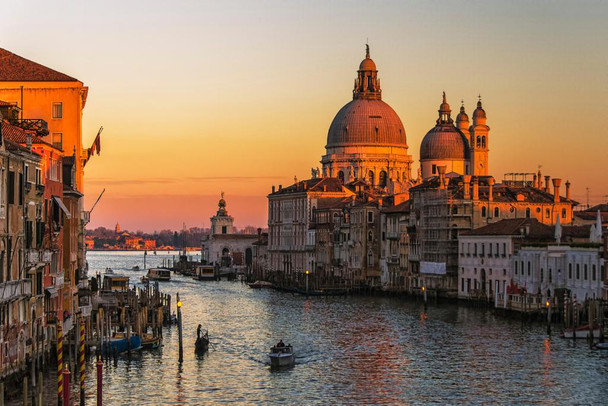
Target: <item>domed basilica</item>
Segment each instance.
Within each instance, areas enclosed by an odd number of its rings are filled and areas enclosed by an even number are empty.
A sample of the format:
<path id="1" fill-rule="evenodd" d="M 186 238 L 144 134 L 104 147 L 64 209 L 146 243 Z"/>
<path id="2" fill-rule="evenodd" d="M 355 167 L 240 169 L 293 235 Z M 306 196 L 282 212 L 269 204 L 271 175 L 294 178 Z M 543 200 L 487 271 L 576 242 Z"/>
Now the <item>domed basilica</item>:
<path id="1" fill-rule="evenodd" d="M 447 172 L 461 175 L 488 176 L 489 128 L 486 124 L 486 115 L 480 99 L 474 112 L 472 126 L 462 104 L 454 124 L 445 93 L 438 111 L 439 115 L 435 126 L 425 135 L 420 147 L 420 170 L 416 181 L 411 178 L 412 157 L 408 153 L 406 134 L 402 121 L 394 110 L 382 100 L 382 92 L 375 62 L 370 58 L 369 46 L 366 44 L 366 56 L 359 66 L 353 89 L 353 100 L 340 109 L 330 125 L 327 138 L 326 153 L 321 160 L 323 177 L 337 177 L 345 184 L 358 180 L 362 180 L 377 188 L 384 189 L 389 193 L 405 192 L 415 183 L 438 175 L 438 167 L 445 166 Z"/>
<path id="2" fill-rule="evenodd" d="M 344 184 L 357 180 L 365 180 L 373 186 L 382 188 L 389 187 L 396 191 L 409 186 L 412 159 L 408 152 L 405 129 L 398 115 L 388 104 L 382 101 L 380 83 L 375 63 L 370 57 L 369 46 L 366 45 L 366 57 L 360 64 L 353 91 L 353 100 L 340 109 L 333 120 L 328 131 L 326 154 L 321 158 L 323 177 L 338 177 Z"/>

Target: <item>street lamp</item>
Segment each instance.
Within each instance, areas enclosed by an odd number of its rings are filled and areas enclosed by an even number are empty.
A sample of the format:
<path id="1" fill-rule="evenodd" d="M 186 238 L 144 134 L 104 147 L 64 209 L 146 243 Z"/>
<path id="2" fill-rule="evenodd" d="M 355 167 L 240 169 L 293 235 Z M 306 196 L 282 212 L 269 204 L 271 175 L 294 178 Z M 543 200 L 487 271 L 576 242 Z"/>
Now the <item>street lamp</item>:
<path id="1" fill-rule="evenodd" d="M 311 271 L 307 270 L 305 271 L 306 277 L 306 295 L 308 296 L 309 277 L 309 272 Z"/>
<path id="2" fill-rule="evenodd" d="M 182 325 L 182 316 L 181 312 L 182 302 L 179 297 L 179 293 L 178 292 L 176 296 L 177 300 L 177 306 L 178 326 L 179 348 L 179 357 L 178 362 L 181 363 L 183 362 L 183 346 Z"/>
<path id="3" fill-rule="evenodd" d="M 422 290 L 424 297 L 424 301 L 426 305 L 427 299 L 427 294 L 425 286 L 422 286 Z"/>
<path id="4" fill-rule="evenodd" d="M 551 333 L 551 303 L 549 299 L 547 299 L 545 304 L 547 309 L 547 334 L 550 335 Z"/>

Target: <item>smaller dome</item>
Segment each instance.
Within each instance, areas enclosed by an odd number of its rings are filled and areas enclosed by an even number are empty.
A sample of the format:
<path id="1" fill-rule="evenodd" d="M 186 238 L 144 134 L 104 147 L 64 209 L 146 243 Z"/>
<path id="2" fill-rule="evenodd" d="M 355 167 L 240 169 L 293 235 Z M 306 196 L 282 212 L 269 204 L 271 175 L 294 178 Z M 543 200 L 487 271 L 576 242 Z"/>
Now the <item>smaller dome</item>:
<path id="1" fill-rule="evenodd" d="M 468 122 L 469 120 L 469 118 L 465 111 L 464 104 L 460 106 L 460 112 L 457 116 L 456 120 L 458 121 L 456 122 Z"/>
<path id="2" fill-rule="evenodd" d="M 376 65 L 372 59 L 368 57 L 367 57 L 360 63 L 359 70 L 362 71 L 375 71 L 377 70 Z"/>
<path id="3" fill-rule="evenodd" d="M 483 110 L 482 105 L 481 99 L 480 99 L 477 104 L 477 108 L 474 110 L 473 117 L 474 119 L 481 118 L 486 119 L 486 112 Z"/>
<path id="4" fill-rule="evenodd" d="M 423 139 L 420 149 L 420 160 L 430 159 L 437 160 L 460 160 L 469 159 L 469 152 L 468 143 L 465 136 L 457 129 L 452 125 L 438 125 L 430 130 Z"/>

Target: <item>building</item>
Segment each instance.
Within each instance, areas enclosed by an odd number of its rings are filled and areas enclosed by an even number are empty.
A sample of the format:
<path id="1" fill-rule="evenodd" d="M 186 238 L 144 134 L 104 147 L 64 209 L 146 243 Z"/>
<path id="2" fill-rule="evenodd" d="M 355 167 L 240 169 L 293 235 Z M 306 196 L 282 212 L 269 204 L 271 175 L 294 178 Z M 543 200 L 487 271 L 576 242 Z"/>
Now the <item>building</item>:
<path id="1" fill-rule="evenodd" d="M 234 232 L 233 217 L 229 215 L 227 210 L 223 192 L 218 203 L 218 210 L 215 216 L 211 217 L 211 227 L 210 234 L 203 238 L 201 248 L 203 261 L 211 264 L 215 264 L 222 268 L 236 268 L 250 272 L 253 265 L 253 256 L 254 248 L 253 244 L 259 242 L 259 235 L 251 234 L 238 234 Z"/>
<path id="2" fill-rule="evenodd" d="M 410 206 L 411 202 L 409 200 L 395 205 L 385 205 L 381 212 L 381 217 L 380 221 L 381 229 L 381 256 L 380 260 L 381 274 L 381 284 L 383 289 L 389 291 L 409 291 L 412 284 L 412 276 L 409 271 L 408 262 L 410 244 L 408 238 L 407 227 L 409 224 Z"/>
<path id="3" fill-rule="evenodd" d="M 280 184 L 277 190 L 273 185 L 272 191 L 268 196 L 269 207 L 268 218 L 268 250 L 269 272 L 279 281 L 294 281 L 302 276 L 306 270 L 314 271 L 314 251 L 315 242 L 309 240 L 309 231 L 315 211 L 322 201 L 329 199 L 339 199 L 355 195 L 352 191 L 345 187 L 339 179 L 330 177 L 322 178 L 316 178 L 300 181 L 284 189 Z"/>

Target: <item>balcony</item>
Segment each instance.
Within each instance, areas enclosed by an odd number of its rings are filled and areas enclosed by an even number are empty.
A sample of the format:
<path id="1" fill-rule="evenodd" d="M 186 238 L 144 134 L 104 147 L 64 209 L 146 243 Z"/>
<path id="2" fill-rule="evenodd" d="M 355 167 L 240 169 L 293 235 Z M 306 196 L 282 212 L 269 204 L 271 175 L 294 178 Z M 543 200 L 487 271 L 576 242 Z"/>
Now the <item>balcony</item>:
<path id="1" fill-rule="evenodd" d="M 35 131 L 39 136 L 47 136 L 49 133 L 48 129 L 48 125 L 46 121 L 42 119 L 9 119 L 10 124 L 17 126 L 25 130 Z"/>
<path id="2" fill-rule="evenodd" d="M 23 279 L 19 280 L 11 281 L 0 284 L 0 301 L 4 302 L 16 299 L 23 297 L 27 297 L 31 296 L 32 290 L 32 284 L 30 279 Z"/>
<path id="3" fill-rule="evenodd" d="M 36 184 L 36 192 L 38 195 L 42 195 L 43 194 L 45 189 L 45 185 L 43 184 Z"/>
<path id="4" fill-rule="evenodd" d="M 28 181 L 27 180 L 24 184 L 25 191 L 27 192 L 31 191 L 32 187 L 32 182 Z"/>

